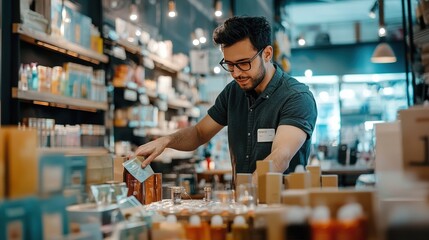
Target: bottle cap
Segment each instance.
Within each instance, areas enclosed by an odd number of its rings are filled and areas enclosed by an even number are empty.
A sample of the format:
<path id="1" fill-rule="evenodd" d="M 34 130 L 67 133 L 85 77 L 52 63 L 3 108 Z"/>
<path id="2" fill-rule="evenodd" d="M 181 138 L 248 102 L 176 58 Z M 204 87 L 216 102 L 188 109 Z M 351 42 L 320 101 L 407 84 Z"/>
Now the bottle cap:
<path id="1" fill-rule="evenodd" d="M 221 226 L 223 225 L 223 221 L 222 217 L 218 215 L 214 215 L 211 219 L 211 226 Z"/>
<path id="2" fill-rule="evenodd" d="M 171 223 L 177 223 L 177 217 L 174 215 L 168 215 L 166 219 L 166 222 Z"/>
<path id="3" fill-rule="evenodd" d="M 327 206 L 318 206 L 313 210 L 312 219 L 314 221 L 328 221 L 330 218 L 330 211 Z"/>
<path id="4" fill-rule="evenodd" d="M 297 206 L 293 206 L 289 208 L 286 214 L 286 220 L 288 224 L 302 224 L 306 222 L 306 216 L 307 214 L 305 209 L 301 207 Z"/>
<path id="5" fill-rule="evenodd" d="M 201 220 L 199 216 L 197 215 L 192 215 L 189 220 L 189 225 L 194 226 L 200 226 L 201 224 Z"/>
<path id="6" fill-rule="evenodd" d="M 236 216 L 234 219 L 233 224 L 236 225 L 246 225 L 246 222 L 243 216 Z"/>

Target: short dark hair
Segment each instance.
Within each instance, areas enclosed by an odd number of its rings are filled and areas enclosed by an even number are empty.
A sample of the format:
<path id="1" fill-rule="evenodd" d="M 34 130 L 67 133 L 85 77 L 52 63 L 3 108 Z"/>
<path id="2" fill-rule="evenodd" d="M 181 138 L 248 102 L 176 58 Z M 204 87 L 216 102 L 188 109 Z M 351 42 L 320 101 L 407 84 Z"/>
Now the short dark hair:
<path id="1" fill-rule="evenodd" d="M 271 44 L 271 27 L 269 23 L 265 17 L 234 16 L 228 19 L 222 24 L 215 29 L 213 33 L 213 39 L 215 44 L 219 44 L 223 47 L 227 47 L 232 45 L 239 41 L 249 38 L 250 41 L 254 47 L 258 50 L 262 49 L 267 46 Z"/>

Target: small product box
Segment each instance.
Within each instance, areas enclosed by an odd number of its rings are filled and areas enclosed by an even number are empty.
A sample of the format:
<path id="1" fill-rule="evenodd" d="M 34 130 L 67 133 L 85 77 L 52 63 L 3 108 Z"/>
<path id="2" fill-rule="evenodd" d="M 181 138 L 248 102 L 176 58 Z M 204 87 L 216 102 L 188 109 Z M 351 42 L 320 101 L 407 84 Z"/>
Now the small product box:
<path id="1" fill-rule="evenodd" d="M 25 239 L 32 240 L 43 239 L 42 236 L 40 221 L 41 217 L 39 207 L 39 201 L 34 196 L 29 198 L 23 198 L 18 200 L 14 200 L 6 201 L 0 203 L 0 239 Z"/>
<path id="2" fill-rule="evenodd" d="M 7 167 L 6 171 L 7 173 L 7 197 L 12 199 L 37 195 L 38 191 L 39 173 L 38 169 L 39 165 L 39 158 L 37 153 L 38 139 L 36 130 L 27 128 L 23 129 L 12 127 L 4 128 L 6 134 L 4 139 L 7 143 L 6 151 Z"/>
<path id="3" fill-rule="evenodd" d="M 86 184 L 86 174 L 87 160 L 86 156 L 68 156 L 64 157 L 66 158 L 65 185 L 67 187 L 73 187 L 82 186 Z"/>
<path id="4" fill-rule="evenodd" d="M 49 198 L 40 200 L 41 218 L 43 234 L 43 239 L 59 239 L 64 235 L 68 234 L 69 230 L 68 225 L 68 220 L 66 208 L 67 206 L 67 201 L 65 197 L 61 195 L 57 195 Z"/>
<path id="5" fill-rule="evenodd" d="M 6 142 L 4 138 L 4 130 L 0 128 L 0 201 L 5 198 L 5 192 L 6 184 L 5 186 L 6 180 L 5 170 L 6 168 L 6 159 L 5 146 Z"/>
<path id="6" fill-rule="evenodd" d="M 40 156 L 39 161 L 40 162 L 39 167 L 39 193 L 45 194 L 60 193 L 63 189 L 65 185 L 65 180 L 66 160 L 64 154 L 45 154 Z"/>

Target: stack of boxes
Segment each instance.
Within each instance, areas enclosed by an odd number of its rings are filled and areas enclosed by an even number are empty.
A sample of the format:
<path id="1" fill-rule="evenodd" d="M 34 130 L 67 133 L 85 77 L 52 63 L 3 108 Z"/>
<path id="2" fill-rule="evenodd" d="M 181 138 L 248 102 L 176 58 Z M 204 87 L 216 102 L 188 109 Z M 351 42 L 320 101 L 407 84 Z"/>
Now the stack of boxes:
<path id="1" fill-rule="evenodd" d="M 86 192 L 84 188 L 87 176 L 86 157 L 67 157 L 62 154 L 38 154 L 37 130 L 27 128 L 5 127 L 0 129 L 0 239 L 59 239 L 69 233 L 69 224 L 66 207 L 77 202 L 77 192 L 81 193 Z"/>

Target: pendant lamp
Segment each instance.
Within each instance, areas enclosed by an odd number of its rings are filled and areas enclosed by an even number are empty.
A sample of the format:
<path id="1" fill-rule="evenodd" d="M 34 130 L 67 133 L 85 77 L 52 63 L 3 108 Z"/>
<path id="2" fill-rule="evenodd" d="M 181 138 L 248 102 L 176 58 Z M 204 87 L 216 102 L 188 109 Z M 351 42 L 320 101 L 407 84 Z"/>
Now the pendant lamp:
<path id="1" fill-rule="evenodd" d="M 397 61 L 396 57 L 391 47 L 385 41 L 385 37 L 386 31 L 385 33 L 384 16 L 384 0 L 378 0 L 379 20 L 379 36 L 381 41 L 377 46 L 375 49 L 371 58 L 371 62 L 376 63 L 392 63 Z"/>

